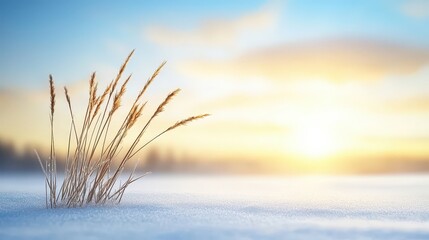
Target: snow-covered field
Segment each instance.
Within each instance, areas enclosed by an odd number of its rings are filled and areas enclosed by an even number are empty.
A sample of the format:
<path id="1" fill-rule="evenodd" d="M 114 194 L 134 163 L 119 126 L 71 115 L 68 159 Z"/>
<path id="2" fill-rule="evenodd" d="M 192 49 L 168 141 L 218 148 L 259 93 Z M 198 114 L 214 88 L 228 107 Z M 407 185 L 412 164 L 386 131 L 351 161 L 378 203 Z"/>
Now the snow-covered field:
<path id="1" fill-rule="evenodd" d="M 123 202 L 119 205 L 78 209 L 62 209 L 48 210 L 44 208 L 44 193 L 42 174 L 26 175 L 4 175 L 0 175 L 0 239 L 206 239 L 386 239 L 429 239 L 429 175 L 312 177 L 224 176 L 149 175 L 132 186 L 124 196 Z"/>

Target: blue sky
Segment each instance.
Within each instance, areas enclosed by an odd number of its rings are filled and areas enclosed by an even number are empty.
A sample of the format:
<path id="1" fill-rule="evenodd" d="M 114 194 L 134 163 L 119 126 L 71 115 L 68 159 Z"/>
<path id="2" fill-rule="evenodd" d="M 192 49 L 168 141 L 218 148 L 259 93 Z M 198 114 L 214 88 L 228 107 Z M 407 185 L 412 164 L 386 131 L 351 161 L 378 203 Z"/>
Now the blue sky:
<path id="1" fill-rule="evenodd" d="M 274 5 L 279 9 L 280 15 L 279 27 L 269 39 L 261 39 L 256 45 L 266 45 L 275 42 L 295 41 L 318 38 L 353 36 L 363 38 L 378 38 L 428 47 L 429 31 L 427 19 L 418 19 L 402 14 L 400 8 L 404 1 L 338 1 L 334 0 L 322 1 L 291 0 L 286 2 L 244 1 L 181 1 L 174 3 L 167 1 L 74 1 L 70 2 L 60 1 L 2 1 L 0 10 L 1 16 L 0 27 L 2 34 L 0 41 L 0 88 L 19 87 L 40 87 L 48 73 L 60 73 L 69 83 L 73 78 L 82 77 L 75 71 L 92 71 L 95 62 L 113 65 L 119 54 L 113 53 L 109 46 L 117 43 L 128 49 L 137 48 L 148 61 L 158 62 L 162 59 L 174 58 L 178 51 L 167 51 L 160 49 L 144 36 L 144 29 L 152 25 L 165 25 L 171 28 L 182 29 L 190 29 L 206 18 L 233 18 L 249 11 L 254 11 L 265 5 Z"/>
<path id="2" fill-rule="evenodd" d="M 126 46 L 129 51 L 135 48 L 144 55 L 156 60 L 170 58 L 166 53 L 153 50 L 153 45 L 144 38 L 143 33 L 145 27 L 152 24 L 167 24 L 173 27 L 178 24 L 182 27 L 193 24 L 208 13 L 214 15 L 220 12 L 226 16 L 231 16 L 247 9 L 257 7 L 262 3 L 248 2 L 246 8 L 239 5 L 247 0 L 227 4 L 229 0 L 220 5 L 215 2 L 186 1 L 173 5 L 168 1 L 73 1 L 69 2 L 61 1 L 2 1 L 0 10 L 1 16 L 0 27 L 2 34 L 0 41 L 0 49 L 2 53 L 0 60 L 1 87 L 39 87 L 49 73 L 59 73 L 63 75 L 76 77 L 76 70 L 83 71 L 91 69 L 95 62 L 104 62 L 108 64 L 114 64 L 117 56 L 108 46 L 112 42 Z"/>

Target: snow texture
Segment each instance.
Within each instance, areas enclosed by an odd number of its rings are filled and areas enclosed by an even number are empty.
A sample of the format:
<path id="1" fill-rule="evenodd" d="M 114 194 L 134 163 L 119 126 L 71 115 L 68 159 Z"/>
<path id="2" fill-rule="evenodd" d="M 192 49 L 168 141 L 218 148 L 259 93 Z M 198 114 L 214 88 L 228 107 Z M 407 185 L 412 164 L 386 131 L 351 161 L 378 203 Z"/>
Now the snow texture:
<path id="1" fill-rule="evenodd" d="M 95 206 L 73 209 L 45 209 L 43 179 L 41 175 L 0 175 L 0 240 L 11 239 L 429 239 L 429 175 L 378 176 L 298 177 L 238 176 L 209 176 L 149 175 L 130 187 L 120 205 L 102 206 Z"/>

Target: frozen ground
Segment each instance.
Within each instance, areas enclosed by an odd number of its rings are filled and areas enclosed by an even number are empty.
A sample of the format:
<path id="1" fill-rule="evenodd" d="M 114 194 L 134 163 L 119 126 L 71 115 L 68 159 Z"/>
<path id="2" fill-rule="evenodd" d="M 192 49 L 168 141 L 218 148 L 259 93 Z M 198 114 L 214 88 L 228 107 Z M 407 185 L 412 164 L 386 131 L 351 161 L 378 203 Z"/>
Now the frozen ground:
<path id="1" fill-rule="evenodd" d="M 118 206 L 90 207 L 79 209 L 62 209 L 48 210 L 44 208 L 44 197 L 43 180 L 41 175 L 4 175 L 0 175 L 0 239 L 194 239 L 386 239 L 429 239 L 429 175 L 345 177 L 280 177 L 204 176 L 150 175 L 131 187 L 124 197 L 122 204 Z"/>

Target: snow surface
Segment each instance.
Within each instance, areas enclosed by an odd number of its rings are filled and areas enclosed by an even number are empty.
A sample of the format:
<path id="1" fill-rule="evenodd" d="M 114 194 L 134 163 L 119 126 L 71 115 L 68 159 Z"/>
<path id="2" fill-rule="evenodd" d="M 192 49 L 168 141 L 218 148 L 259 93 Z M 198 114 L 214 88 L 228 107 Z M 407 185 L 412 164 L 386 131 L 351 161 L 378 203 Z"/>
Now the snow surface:
<path id="1" fill-rule="evenodd" d="M 93 206 L 79 209 L 45 209 L 43 179 L 41 175 L 4 175 L 0 176 L 0 239 L 249 239 L 429 239 L 429 175 L 374 176 L 302 177 L 230 176 L 149 175 L 130 187 L 120 205 L 97 207 Z"/>

